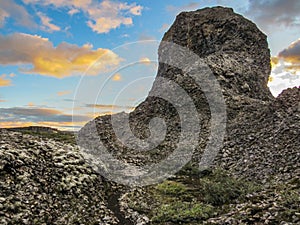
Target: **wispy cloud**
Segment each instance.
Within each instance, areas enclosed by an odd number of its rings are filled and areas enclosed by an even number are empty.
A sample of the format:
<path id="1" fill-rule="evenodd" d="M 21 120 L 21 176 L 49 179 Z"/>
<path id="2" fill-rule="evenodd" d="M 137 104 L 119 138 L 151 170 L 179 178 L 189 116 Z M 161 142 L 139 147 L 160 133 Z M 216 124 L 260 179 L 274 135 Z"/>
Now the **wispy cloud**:
<path id="1" fill-rule="evenodd" d="M 140 35 L 138 39 L 140 41 L 157 40 L 156 39 L 154 36 L 149 35 L 145 33 L 144 33 L 140 34 Z"/>
<path id="2" fill-rule="evenodd" d="M 57 95 L 60 96 L 64 96 L 69 94 L 72 92 L 69 90 L 65 90 L 67 91 L 61 91 L 57 92 Z"/>
<path id="3" fill-rule="evenodd" d="M 128 106 L 117 105 L 101 104 L 86 104 L 85 107 L 91 108 L 95 108 L 103 110 L 121 110 L 119 109 L 128 110 L 132 110 L 135 108 L 131 106 Z"/>
<path id="4" fill-rule="evenodd" d="M 86 122 L 46 122 L 48 121 L 42 122 L 31 122 L 13 121 L 9 121 L 1 122 L 0 120 L 0 127 L 3 128 L 23 127 L 34 126 L 43 126 L 55 128 L 61 130 L 70 130 L 68 131 L 78 130 L 82 127 L 83 127 Z"/>
<path id="5" fill-rule="evenodd" d="M 7 75 L 5 74 L 4 74 L 0 76 L 0 87 L 9 86 L 11 85 L 11 80 L 10 79 L 6 79 Z"/>
<path id="6" fill-rule="evenodd" d="M 0 24 L 3 26 L 5 22 L 6 18 L 12 18 L 18 26 L 19 25 L 31 28 L 37 28 L 38 26 L 35 22 L 33 18 L 22 5 L 16 4 L 14 0 L 1 0 L 0 9 Z"/>
<path id="7" fill-rule="evenodd" d="M 141 63 L 146 65 L 150 65 L 151 64 L 151 60 L 147 57 L 143 57 L 138 61 Z"/>
<path id="8" fill-rule="evenodd" d="M 171 26 L 168 24 L 164 23 L 159 30 L 159 32 L 164 32 Z"/>
<path id="9" fill-rule="evenodd" d="M 66 114 L 59 110 L 55 109 L 46 108 L 24 107 L 14 107 L 12 108 L 0 108 L 0 126 L 3 127 L 24 126 L 37 125 L 42 125 L 54 127 L 58 127 L 58 128 L 67 126 L 70 127 L 74 126 L 83 125 L 92 118 L 87 115 L 74 115 Z M 73 125 L 73 119 L 77 122 Z"/>
<path id="10" fill-rule="evenodd" d="M 31 73 L 60 78 L 82 74 L 84 71 L 88 75 L 96 75 L 100 72 L 107 71 L 113 67 L 118 65 L 122 59 L 117 55 L 108 49 L 103 49 L 99 48 L 93 51 L 93 45 L 87 45 L 79 46 L 63 42 L 56 47 L 47 38 L 43 38 L 40 36 L 21 33 L 16 33 L 6 36 L 0 35 L 0 64 L 5 65 L 26 65 L 30 64 L 33 67 L 29 69 L 20 68 L 20 71 L 24 73 Z M 93 64 L 92 68 L 87 71 L 87 69 Z"/>
<path id="11" fill-rule="evenodd" d="M 5 23 L 5 20 L 9 17 L 9 13 L 5 11 L 1 8 L 0 9 L 0 27 L 3 27 Z"/>
<path id="12" fill-rule="evenodd" d="M 42 13 L 40 12 L 37 13 L 37 14 L 39 17 L 41 21 L 42 25 L 42 29 L 46 31 L 52 33 L 50 32 L 56 31 L 60 31 L 61 29 L 60 27 L 50 22 L 53 20 Z"/>
<path id="13" fill-rule="evenodd" d="M 299 0 L 288 0 L 286 1 L 280 0 L 264 1 L 258 0 L 249 0 L 249 6 L 246 12 L 247 15 L 252 18 L 266 31 L 273 30 L 275 25 L 277 27 L 283 26 L 284 27 L 296 26 L 299 27 L 300 23 L 300 4 Z"/>
<path id="14" fill-rule="evenodd" d="M 133 23 L 132 17 L 141 15 L 143 7 L 134 3 L 129 4 L 125 2 L 121 2 L 108 0 L 104 0 L 100 2 L 89 0 L 80 0 L 82 1 L 74 0 L 46 0 L 48 1 L 40 0 L 23 0 L 27 4 L 31 4 L 52 5 L 58 8 L 69 8 L 69 14 L 72 15 L 81 11 L 87 16 L 87 24 L 94 32 L 101 33 L 108 33 L 110 30 L 115 29 L 123 25 L 132 25 Z"/>
<path id="15" fill-rule="evenodd" d="M 200 4 L 199 2 L 189 2 L 188 4 L 180 5 L 182 6 L 167 5 L 166 7 L 166 11 L 169 12 L 174 13 L 172 14 L 177 14 L 182 11 L 189 11 L 194 10 L 198 8 L 199 8 Z"/>
<path id="16" fill-rule="evenodd" d="M 71 16 L 80 12 L 78 9 L 74 8 L 73 8 L 69 10 L 68 12 L 69 16 L 70 14 Z"/>

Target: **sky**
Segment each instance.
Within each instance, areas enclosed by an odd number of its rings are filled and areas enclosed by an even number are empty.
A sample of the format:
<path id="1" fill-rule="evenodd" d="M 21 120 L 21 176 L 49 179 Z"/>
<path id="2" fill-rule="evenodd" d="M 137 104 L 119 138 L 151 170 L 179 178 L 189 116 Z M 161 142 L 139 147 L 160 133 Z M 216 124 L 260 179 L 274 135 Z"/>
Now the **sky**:
<path id="1" fill-rule="evenodd" d="M 300 85 L 300 0 L 294 0 L 198 0 L 193 1 L 173 0 L 158 1 L 154 0 L 128 1 L 102 0 L 0 0 L 0 127 L 39 126 L 49 126 L 64 130 L 77 130 L 94 117 L 100 115 L 110 114 L 122 111 L 130 112 L 145 98 L 153 83 L 157 69 L 157 52 L 159 41 L 181 11 L 188 11 L 220 5 L 233 8 L 238 13 L 255 22 L 260 29 L 267 35 L 271 52 L 272 70 L 268 84 L 273 95 L 277 96 L 284 89 Z"/>

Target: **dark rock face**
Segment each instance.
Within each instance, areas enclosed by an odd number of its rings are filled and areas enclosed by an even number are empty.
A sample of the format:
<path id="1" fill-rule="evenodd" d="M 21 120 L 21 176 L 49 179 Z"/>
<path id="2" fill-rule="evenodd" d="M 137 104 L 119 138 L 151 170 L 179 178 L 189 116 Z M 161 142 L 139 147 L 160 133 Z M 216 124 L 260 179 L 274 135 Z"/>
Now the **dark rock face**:
<path id="1" fill-rule="evenodd" d="M 217 160 L 226 168 L 231 169 L 241 176 L 245 176 L 251 179 L 256 179 L 265 182 L 271 177 L 279 182 L 282 181 L 287 181 L 295 178 L 300 179 L 300 150 L 299 146 L 300 126 L 300 110 L 299 106 L 300 98 L 300 88 L 295 87 L 291 89 L 287 89 L 274 100 L 266 105 L 261 105 L 254 111 L 247 112 L 241 115 L 228 125 L 227 134 L 223 148 Z"/>
<path id="2" fill-rule="evenodd" d="M 241 110 L 243 104 L 250 106 L 258 100 L 269 101 L 273 98 L 267 86 L 268 79 L 270 72 L 270 53 L 268 48 L 267 37 L 259 30 L 255 24 L 239 15 L 234 13 L 232 9 L 219 7 L 198 10 L 194 12 L 184 12 L 179 14 L 171 27 L 165 34 L 162 41 L 167 42 L 171 42 L 187 48 L 197 54 L 210 68 L 221 86 L 227 105 L 228 114 L 230 119 L 236 115 L 236 109 Z M 185 89 L 194 100 L 194 102 L 200 112 L 203 111 L 202 116 L 209 113 L 207 102 L 201 91 L 188 76 L 185 75 L 177 68 L 161 63 L 159 67 L 157 77 L 163 77 L 174 81 Z M 152 113 L 153 110 L 163 108 L 164 103 L 157 103 L 157 100 L 148 99 L 137 108 L 137 112 L 142 112 L 148 114 Z M 171 57 L 165 54 L 164 43 L 162 43 L 159 49 L 159 58 Z M 160 83 L 155 81 L 150 94 L 160 89 Z M 131 114 L 135 115 L 135 111 Z"/>
<path id="3" fill-rule="evenodd" d="M 268 77 L 270 73 L 270 54 L 267 42 L 267 37 L 259 30 L 255 24 L 239 15 L 234 13 L 232 9 L 219 7 L 198 10 L 194 12 L 183 12 L 178 15 L 174 23 L 164 36 L 162 41 L 172 42 L 182 46 L 186 47 L 195 53 L 207 63 L 219 81 L 224 91 L 225 96 L 231 98 L 237 95 L 256 99 L 267 100 L 273 99 L 267 86 Z M 167 67 L 161 68 L 159 68 L 158 76 L 163 76 L 173 80 L 175 73 Z M 161 54 L 161 48 L 158 53 Z"/>

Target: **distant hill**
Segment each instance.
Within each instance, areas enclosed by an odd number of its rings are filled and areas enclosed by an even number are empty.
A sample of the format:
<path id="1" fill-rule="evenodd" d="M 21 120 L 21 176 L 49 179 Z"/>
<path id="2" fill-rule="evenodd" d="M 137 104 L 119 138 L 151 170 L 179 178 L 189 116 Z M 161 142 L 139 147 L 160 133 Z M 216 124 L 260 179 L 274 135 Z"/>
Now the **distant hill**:
<path id="1" fill-rule="evenodd" d="M 15 132 L 19 132 L 25 134 L 47 138 L 53 139 L 59 141 L 75 144 L 75 138 L 76 132 L 70 131 L 62 131 L 55 128 L 42 126 L 29 126 L 27 127 L 23 127 L 5 128 L 4 130 Z"/>
<path id="2" fill-rule="evenodd" d="M 29 126 L 27 127 L 21 127 L 7 128 L 7 130 L 11 131 L 24 132 L 28 131 L 29 132 L 34 132 L 38 133 L 43 132 L 54 133 L 63 132 L 55 128 L 40 126 Z"/>

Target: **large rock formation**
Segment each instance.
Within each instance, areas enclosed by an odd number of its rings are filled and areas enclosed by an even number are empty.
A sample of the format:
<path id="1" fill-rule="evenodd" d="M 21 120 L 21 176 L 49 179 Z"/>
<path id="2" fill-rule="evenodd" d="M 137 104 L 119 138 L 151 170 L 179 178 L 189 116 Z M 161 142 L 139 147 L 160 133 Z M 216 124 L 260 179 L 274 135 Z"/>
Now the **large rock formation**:
<path id="1" fill-rule="evenodd" d="M 242 134 L 246 132 L 251 132 L 251 125 L 258 120 L 253 118 L 257 112 L 268 111 L 275 101 L 267 86 L 268 77 L 270 73 L 270 53 L 268 47 L 266 35 L 261 32 L 254 23 L 233 12 L 232 9 L 220 7 L 202 9 L 197 11 L 180 13 L 171 27 L 165 34 L 158 51 L 160 62 L 157 77 L 148 96 L 130 115 L 131 130 L 136 137 L 144 139 L 150 137 L 149 122 L 156 117 L 164 118 L 167 128 L 165 139 L 156 147 L 148 151 L 137 151 L 121 142 L 112 127 L 111 120 L 116 120 L 122 128 L 126 122 L 124 118 L 124 113 L 108 116 L 99 117 L 89 123 L 80 131 L 79 135 L 83 141 L 82 146 L 97 146 L 98 136 L 100 136 L 105 148 L 111 151 L 115 157 L 125 162 L 141 165 L 154 163 L 164 159 L 175 150 L 180 140 L 181 119 L 179 114 L 174 106 L 174 102 L 169 102 L 163 98 L 155 97 L 157 93 L 164 92 L 165 96 L 172 96 L 173 89 L 166 88 L 160 78 L 168 79 L 183 88 L 192 100 L 199 114 L 201 130 L 199 140 L 194 157 L 195 162 L 200 157 L 207 145 L 210 134 L 219 131 L 211 129 L 211 107 L 219 103 L 209 102 L 206 95 L 210 90 L 203 91 L 191 76 L 182 70 L 165 62 L 181 61 L 185 64 L 191 63 L 185 57 L 169 51 L 170 46 L 165 42 L 171 42 L 190 50 L 198 56 L 210 69 L 219 84 L 226 103 L 227 118 L 227 135 L 224 148 L 220 151 L 219 158 L 225 152 L 233 150 L 227 145 L 233 145 L 237 148 L 242 145 L 236 139 L 240 139 Z M 128 143 L 134 142 L 136 139 L 123 130 L 123 135 Z M 247 154 L 248 149 L 242 148 L 240 152 L 234 151 L 234 158 Z M 259 152 L 266 142 L 257 137 L 255 142 L 259 143 L 256 148 Z M 227 164 L 222 163 L 224 167 L 236 168 L 237 163 L 229 159 Z M 274 169 L 271 161 L 264 171 L 267 177 Z M 259 124 L 262 126 L 271 126 L 270 122 Z M 232 126 L 240 127 L 241 131 L 236 131 Z M 203 74 L 200 70 L 198 76 L 202 79 Z M 262 138 L 271 137 L 270 132 Z M 257 165 L 252 165 L 253 170 L 257 170 Z M 95 124 L 98 129 L 91 129 Z M 183 101 L 178 96 L 178 102 Z M 249 127 L 245 131 L 245 125 Z M 221 165 L 217 161 L 215 165 Z M 246 166 L 244 163 L 241 167 Z M 225 121 L 217 121 L 221 123 Z"/>
<path id="2" fill-rule="evenodd" d="M 171 27 L 165 34 L 162 41 L 175 43 L 189 49 L 198 55 L 210 68 L 220 84 L 230 110 L 233 105 L 241 105 L 241 99 L 251 104 L 248 99 L 269 101 L 273 98 L 267 86 L 268 79 L 270 72 L 270 54 L 267 42 L 267 37 L 259 30 L 255 24 L 239 15 L 234 13 L 230 8 L 215 7 L 203 9 L 193 12 L 184 12 L 179 14 Z M 165 77 L 174 81 L 185 88 L 189 93 L 193 93 L 193 82 L 185 76 L 176 68 L 163 64 L 159 66 L 157 77 Z M 164 43 L 160 46 L 159 53 L 159 58 L 170 57 L 164 53 Z M 195 96 L 195 105 L 203 100 L 199 96 Z M 146 100 L 141 106 L 153 103 Z M 153 92 L 159 84 L 154 82 Z M 147 107 L 147 110 L 141 109 L 144 111 L 150 111 Z"/>

